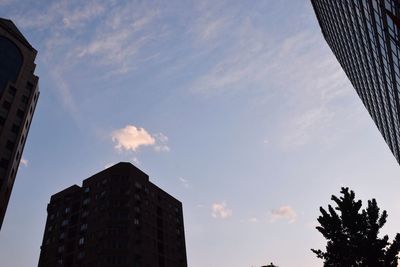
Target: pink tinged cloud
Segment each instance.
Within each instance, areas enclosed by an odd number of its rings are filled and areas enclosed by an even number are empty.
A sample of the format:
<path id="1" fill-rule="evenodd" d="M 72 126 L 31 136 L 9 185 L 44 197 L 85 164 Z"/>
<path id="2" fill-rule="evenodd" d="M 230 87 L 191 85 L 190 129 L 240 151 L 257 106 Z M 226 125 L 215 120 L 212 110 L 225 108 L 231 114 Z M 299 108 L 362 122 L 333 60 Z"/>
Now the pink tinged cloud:
<path id="1" fill-rule="evenodd" d="M 222 219 L 227 219 L 231 217 L 232 217 L 232 210 L 228 208 L 225 202 L 222 202 L 218 203 L 213 203 L 212 206 L 212 216 L 213 218 Z"/>

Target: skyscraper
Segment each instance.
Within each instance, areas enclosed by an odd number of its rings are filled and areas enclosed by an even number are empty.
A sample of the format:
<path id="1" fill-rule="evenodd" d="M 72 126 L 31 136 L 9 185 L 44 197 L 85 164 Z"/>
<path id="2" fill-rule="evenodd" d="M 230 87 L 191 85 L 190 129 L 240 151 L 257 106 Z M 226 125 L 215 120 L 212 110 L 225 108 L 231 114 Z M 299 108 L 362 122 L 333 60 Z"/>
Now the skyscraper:
<path id="1" fill-rule="evenodd" d="M 52 196 L 47 208 L 48 214 L 38 267 L 70 266 L 75 267 L 98 267 L 113 266 L 126 267 L 130 266 L 151 267 L 187 267 L 182 205 L 179 201 L 149 181 L 149 176 L 131 164 L 121 162 L 84 180 L 82 187 L 74 185 Z"/>
<path id="2" fill-rule="evenodd" d="M 39 94 L 38 87 L 38 77 L 33 74 L 36 66 L 34 62 L 37 52 L 29 43 L 13 23 L 12 21 L 6 19 L 0 18 L 0 230 L 2 225 L 10 196 L 27 137 Z"/>
<path id="3" fill-rule="evenodd" d="M 400 107 L 399 103 L 400 77 L 400 37 L 399 33 L 400 21 L 400 2 L 395 0 L 367 0 L 359 1 L 341 0 L 337 1 L 327 0 L 310 0 L 315 12 L 324 37 L 352 84 L 396 159 L 400 164 Z"/>

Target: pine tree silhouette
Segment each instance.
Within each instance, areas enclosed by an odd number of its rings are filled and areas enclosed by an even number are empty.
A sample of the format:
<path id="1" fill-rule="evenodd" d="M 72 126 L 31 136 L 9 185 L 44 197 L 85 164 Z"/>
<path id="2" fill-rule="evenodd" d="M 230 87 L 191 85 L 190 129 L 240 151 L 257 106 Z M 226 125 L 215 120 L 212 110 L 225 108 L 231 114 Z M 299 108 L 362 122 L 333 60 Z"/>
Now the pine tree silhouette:
<path id="1" fill-rule="evenodd" d="M 324 260 L 324 266 L 359 267 L 357 266 L 374 267 L 391 267 L 397 266 L 398 254 L 400 250 L 400 234 L 396 234 L 394 241 L 392 243 L 388 242 L 388 236 L 386 235 L 382 238 L 378 238 L 379 230 L 385 225 L 388 214 L 385 210 L 380 214 L 380 210 L 375 199 L 369 200 L 366 209 L 361 209 L 362 205 L 362 200 L 355 200 L 355 193 L 347 188 L 342 187 L 341 192 L 342 196 L 339 198 L 333 195 L 331 199 L 336 203 L 336 207 L 328 206 L 328 212 L 320 206 L 321 215 L 318 219 L 320 225 L 315 228 L 327 239 L 326 252 L 319 250 L 311 249 L 318 257 Z"/>

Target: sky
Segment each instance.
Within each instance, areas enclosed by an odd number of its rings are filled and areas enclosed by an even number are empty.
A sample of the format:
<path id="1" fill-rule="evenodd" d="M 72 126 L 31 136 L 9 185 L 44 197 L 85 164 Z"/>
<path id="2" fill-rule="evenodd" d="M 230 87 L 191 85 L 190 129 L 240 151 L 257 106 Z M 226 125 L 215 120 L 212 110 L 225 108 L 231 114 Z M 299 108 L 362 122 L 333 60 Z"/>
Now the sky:
<path id="1" fill-rule="evenodd" d="M 172 1 L 60 0 L 54 1 L 0 0 L 0 17 L 11 18 L 38 52 L 36 73 L 40 78 L 40 96 L 0 236 L 0 256 L 3 267 L 25 267 L 37 265 L 46 217 L 46 207 L 51 195 L 74 184 L 81 185 L 82 180 L 120 161 L 130 161 L 149 175 L 151 181 L 183 202 L 188 265 L 192 267 L 256 267 L 272 262 L 280 266 L 312 267 L 323 265 L 309 249 L 325 247 L 325 240 L 315 228 L 320 206 L 328 206 L 332 194 L 338 195 L 342 186 L 349 186 L 365 204 L 368 199 L 376 198 L 379 206 L 389 212 L 388 222 L 382 231 L 392 239 L 400 223 L 399 166 L 323 38 L 309 0 L 207 1 Z"/>

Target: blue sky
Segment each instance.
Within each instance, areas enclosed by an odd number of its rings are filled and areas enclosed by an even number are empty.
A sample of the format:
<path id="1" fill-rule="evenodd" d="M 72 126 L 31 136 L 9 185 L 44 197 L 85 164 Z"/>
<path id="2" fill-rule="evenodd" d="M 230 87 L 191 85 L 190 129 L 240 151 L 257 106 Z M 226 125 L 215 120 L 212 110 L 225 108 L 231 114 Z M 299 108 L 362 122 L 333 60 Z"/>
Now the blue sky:
<path id="1" fill-rule="evenodd" d="M 4 266 L 11 267 L 33 266 L 37 264 L 46 216 L 46 207 L 51 195 L 117 162 L 130 161 L 147 173 L 153 182 L 183 202 L 188 261 L 190 267 L 221 267 L 258 266 L 272 261 L 280 266 L 314 267 L 322 265 L 309 248 L 323 248 L 325 239 L 314 229 L 319 207 L 328 205 L 331 194 L 338 194 L 341 186 L 350 186 L 363 201 L 374 197 L 390 215 L 383 231 L 393 237 L 400 222 L 400 209 L 398 191 L 400 184 L 398 165 L 322 37 L 309 1 L 292 0 L 222 1 L 34 1 L 0 0 L 0 16 L 12 19 L 38 51 L 36 75 L 40 76 L 41 94 L 0 237 L 0 257 Z"/>

